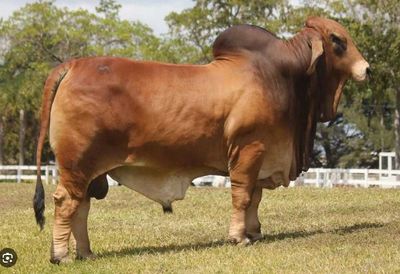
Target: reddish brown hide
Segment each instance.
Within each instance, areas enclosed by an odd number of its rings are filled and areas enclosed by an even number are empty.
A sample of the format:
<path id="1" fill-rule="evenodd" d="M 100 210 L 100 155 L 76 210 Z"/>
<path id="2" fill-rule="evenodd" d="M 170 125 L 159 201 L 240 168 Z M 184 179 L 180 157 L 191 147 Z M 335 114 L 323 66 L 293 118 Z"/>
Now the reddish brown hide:
<path id="1" fill-rule="evenodd" d="M 347 31 L 335 21 L 314 17 L 308 19 L 304 28 L 289 41 L 281 40 L 262 28 L 246 25 L 234 26 L 221 33 L 213 45 L 214 62 L 204 65 L 178 65 L 150 62 L 141 62 L 121 58 L 103 57 L 76 59 L 59 66 L 50 74 L 44 89 L 37 163 L 40 168 L 40 157 L 46 132 L 50 127 L 50 142 L 60 170 L 60 181 L 54 195 L 55 211 L 51 261 L 56 263 L 67 260 L 68 242 L 72 230 L 79 258 L 93 257 L 87 234 L 87 217 L 91 196 L 102 198 L 106 192 L 99 186 L 106 184 L 105 173 L 167 207 L 175 200 L 183 198 L 187 187 L 193 178 L 208 174 L 229 174 L 232 184 L 232 201 L 233 207 L 229 238 L 236 243 L 247 243 L 262 238 L 257 212 L 263 188 L 272 189 L 282 185 L 286 186 L 304 170 L 308 168 L 317 122 L 334 119 L 345 82 L 350 78 L 361 81 L 366 78 L 369 66 L 357 49 Z M 43 225 L 43 190 L 39 179 L 35 207 L 38 223 Z"/>

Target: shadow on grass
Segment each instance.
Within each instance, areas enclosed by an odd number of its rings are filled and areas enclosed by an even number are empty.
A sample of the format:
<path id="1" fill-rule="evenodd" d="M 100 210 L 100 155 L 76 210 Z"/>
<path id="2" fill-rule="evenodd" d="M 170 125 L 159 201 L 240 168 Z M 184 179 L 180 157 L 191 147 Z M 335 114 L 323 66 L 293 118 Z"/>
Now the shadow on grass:
<path id="1" fill-rule="evenodd" d="M 191 244 L 177 245 L 158 246 L 138 247 L 126 248 L 116 251 L 108 251 L 101 253 L 97 254 L 99 258 L 112 257 L 128 256 L 133 255 L 156 254 L 162 254 L 166 253 L 183 251 L 190 250 L 194 250 L 194 251 L 217 247 L 222 246 L 229 243 L 224 240 L 219 240 L 217 241 L 202 243 Z"/>
<path id="2" fill-rule="evenodd" d="M 173 252 L 177 252 L 189 250 L 193 251 L 219 247 L 225 245 L 231 245 L 228 241 L 220 239 L 222 240 L 204 243 L 190 244 L 176 245 L 158 246 L 138 247 L 126 248 L 116 251 L 108 251 L 98 254 L 99 258 L 139 255 L 150 254 L 161 254 Z M 386 225 L 383 223 L 359 223 L 348 226 L 345 226 L 329 230 L 324 230 L 320 229 L 312 231 L 301 231 L 285 232 L 276 234 L 264 235 L 264 238 L 260 242 L 270 243 L 287 239 L 305 238 L 320 234 L 336 234 L 343 235 L 353 233 L 364 229 L 379 228 Z"/>
<path id="3" fill-rule="evenodd" d="M 336 234 L 343 235 L 352 233 L 360 230 L 374 228 L 380 228 L 386 225 L 382 223 L 359 223 L 348 226 L 345 226 L 334 229 L 328 230 L 324 230 L 320 229 L 312 231 L 303 231 L 285 232 L 276 234 L 268 235 L 264 235 L 262 242 L 273 242 L 281 240 L 290 239 L 303 238 L 313 236 L 319 234 Z"/>

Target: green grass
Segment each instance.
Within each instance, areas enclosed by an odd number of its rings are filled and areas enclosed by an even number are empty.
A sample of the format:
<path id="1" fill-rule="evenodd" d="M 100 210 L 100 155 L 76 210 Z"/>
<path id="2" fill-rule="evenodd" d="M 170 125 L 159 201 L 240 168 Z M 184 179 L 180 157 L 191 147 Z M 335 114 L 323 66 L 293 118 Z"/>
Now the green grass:
<path id="1" fill-rule="evenodd" d="M 230 189 L 189 189 L 185 200 L 174 203 L 174 215 L 164 215 L 159 205 L 124 187 L 113 187 L 104 201 L 93 200 L 89 220 L 89 232 L 92 248 L 99 258 L 93 261 L 76 261 L 69 265 L 56 266 L 49 263 L 49 250 L 53 217 L 53 205 L 50 198 L 55 186 L 46 187 L 46 213 L 47 221 L 44 231 L 40 232 L 35 223 L 31 204 L 34 188 L 33 184 L 16 184 L 2 183 L 0 187 L 0 248 L 11 247 L 19 254 L 19 260 L 14 267 L 7 269 L 0 266 L 0 272 L 9 273 L 234 273 L 400 273 L 400 190 L 336 188 L 332 189 L 296 188 L 265 191 L 260 208 L 260 219 L 263 225 L 264 240 L 247 247 L 234 246 L 226 242 L 231 206 Z"/>

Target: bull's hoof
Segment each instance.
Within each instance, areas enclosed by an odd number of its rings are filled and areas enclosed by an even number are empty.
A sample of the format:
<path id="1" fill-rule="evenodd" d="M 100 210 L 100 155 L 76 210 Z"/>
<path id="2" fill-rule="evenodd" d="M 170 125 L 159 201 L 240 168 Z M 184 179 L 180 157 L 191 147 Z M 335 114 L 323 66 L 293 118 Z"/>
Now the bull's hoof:
<path id="1" fill-rule="evenodd" d="M 263 239 L 263 234 L 261 233 L 247 233 L 247 235 L 251 241 L 252 242 L 254 243 L 255 242 L 259 241 Z"/>
<path id="2" fill-rule="evenodd" d="M 229 240 L 229 242 L 238 246 L 246 246 L 251 244 L 251 240 L 247 237 L 238 237 L 230 236 L 228 240 Z"/>
<path id="3" fill-rule="evenodd" d="M 91 252 L 83 254 L 77 254 L 76 259 L 79 260 L 94 260 L 98 257 L 97 256 L 95 253 Z"/>
<path id="4" fill-rule="evenodd" d="M 67 256 L 66 257 L 58 258 L 59 257 L 54 257 L 50 258 L 50 263 L 59 265 L 62 264 L 67 264 L 72 262 L 72 259 Z"/>

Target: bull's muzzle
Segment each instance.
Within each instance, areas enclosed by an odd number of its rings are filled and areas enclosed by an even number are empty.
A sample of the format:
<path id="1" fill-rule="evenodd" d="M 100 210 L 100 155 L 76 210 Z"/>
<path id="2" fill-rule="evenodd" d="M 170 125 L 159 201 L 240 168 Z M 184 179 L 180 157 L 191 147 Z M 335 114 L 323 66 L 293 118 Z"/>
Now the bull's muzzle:
<path id="1" fill-rule="evenodd" d="M 352 78 L 356 81 L 360 82 L 366 80 L 370 75 L 371 71 L 370 66 L 368 62 L 364 60 L 360 60 L 355 63 L 352 68 Z"/>

